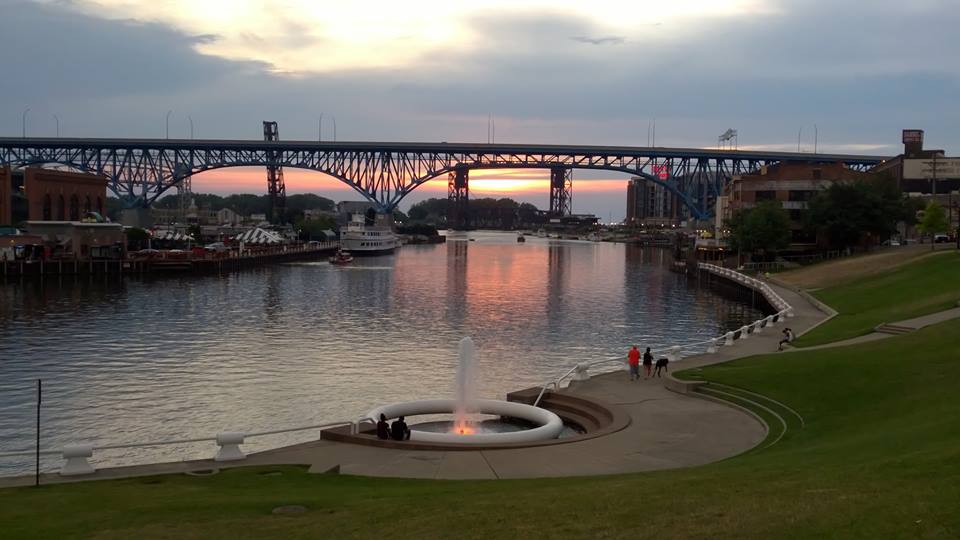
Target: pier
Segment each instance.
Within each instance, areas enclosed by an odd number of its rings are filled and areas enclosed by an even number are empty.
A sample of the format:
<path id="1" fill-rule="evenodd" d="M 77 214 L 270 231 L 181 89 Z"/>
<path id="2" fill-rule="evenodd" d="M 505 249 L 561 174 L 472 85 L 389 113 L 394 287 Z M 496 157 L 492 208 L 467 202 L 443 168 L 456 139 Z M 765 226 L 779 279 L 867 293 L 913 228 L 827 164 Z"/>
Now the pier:
<path id="1" fill-rule="evenodd" d="M 70 259 L 41 261 L 0 261 L 0 274 L 5 280 L 29 277 L 67 275 L 134 275 L 158 273 L 180 273 L 195 274 L 234 271 L 268 264 L 321 259 L 335 252 L 339 242 L 324 242 L 310 248 L 305 245 L 263 248 L 245 253 L 227 252 L 225 256 L 197 255 L 190 252 L 139 259 L 135 258 L 91 260 L 80 260 Z"/>

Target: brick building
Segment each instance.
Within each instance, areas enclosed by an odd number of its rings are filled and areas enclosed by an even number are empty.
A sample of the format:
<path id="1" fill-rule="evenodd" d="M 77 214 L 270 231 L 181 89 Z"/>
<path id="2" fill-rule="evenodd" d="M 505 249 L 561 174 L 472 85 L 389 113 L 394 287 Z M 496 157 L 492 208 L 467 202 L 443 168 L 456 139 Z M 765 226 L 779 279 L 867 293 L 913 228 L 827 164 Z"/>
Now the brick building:
<path id="1" fill-rule="evenodd" d="M 103 216 L 106 202 L 106 178 L 94 175 L 28 167 L 24 172 L 24 189 L 27 200 L 29 221 L 80 221 L 86 212 L 98 212 Z"/>
<path id="2" fill-rule="evenodd" d="M 682 219 L 686 218 L 686 212 L 678 197 L 663 186 L 642 177 L 632 177 L 627 185 L 627 195 L 626 224 L 641 226 L 668 226 L 679 223 Z"/>
<path id="3" fill-rule="evenodd" d="M 789 216 L 791 227 L 791 247 L 798 248 L 816 245 L 816 237 L 804 230 L 804 222 L 803 215 L 807 208 L 808 202 L 812 197 L 835 182 L 874 178 L 871 174 L 854 171 L 848 168 L 842 163 L 817 164 L 804 162 L 783 162 L 767 167 L 762 167 L 758 174 L 735 176 L 725 190 L 725 196 L 717 201 L 717 214 L 728 220 L 737 210 L 751 208 L 761 201 L 778 200 Z"/>

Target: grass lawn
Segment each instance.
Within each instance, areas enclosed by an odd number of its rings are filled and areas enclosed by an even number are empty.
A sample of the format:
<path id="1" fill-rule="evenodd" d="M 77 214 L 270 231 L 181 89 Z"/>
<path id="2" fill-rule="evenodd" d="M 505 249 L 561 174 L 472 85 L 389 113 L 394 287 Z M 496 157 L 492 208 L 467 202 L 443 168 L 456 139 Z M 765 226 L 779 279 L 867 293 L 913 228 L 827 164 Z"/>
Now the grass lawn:
<path id="1" fill-rule="evenodd" d="M 960 319 L 907 335 L 851 347 L 759 356 L 686 373 L 692 376 L 758 391 L 788 404 L 805 418 L 805 428 L 795 418 L 779 444 L 698 468 L 619 476 L 510 481 L 417 481 L 307 474 L 303 467 L 236 468 L 211 477 L 168 476 L 0 490 L 0 537 L 5 538 L 388 538 L 787 538 L 960 538 L 960 338 Z M 271 508 L 284 504 L 305 504 L 310 510 L 302 515 L 271 515 Z"/>
<path id="2" fill-rule="evenodd" d="M 877 325 L 921 316 L 954 307 L 960 299 L 960 253 L 953 251 L 931 256 L 855 282 L 817 290 L 812 294 L 838 311 L 839 315 L 796 340 L 793 345 L 800 347 L 817 345 L 854 337 L 870 333 Z"/>

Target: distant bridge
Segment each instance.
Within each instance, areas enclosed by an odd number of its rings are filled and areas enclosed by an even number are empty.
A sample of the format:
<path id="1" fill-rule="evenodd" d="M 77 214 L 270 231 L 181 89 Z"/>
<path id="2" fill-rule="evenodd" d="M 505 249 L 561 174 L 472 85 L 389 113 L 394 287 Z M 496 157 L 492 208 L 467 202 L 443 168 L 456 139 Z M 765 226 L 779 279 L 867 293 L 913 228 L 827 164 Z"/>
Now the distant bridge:
<path id="1" fill-rule="evenodd" d="M 466 188 L 469 169 L 528 168 L 551 169 L 551 210 L 561 213 L 567 201 L 571 169 L 607 170 L 638 176 L 663 186 L 678 197 L 696 219 L 708 217 L 712 212 L 710 201 L 722 193 L 723 187 L 733 176 L 757 171 L 762 166 L 785 161 L 824 163 L 841 162 L 852 169 L 865 170 L 887 158 L 882 156 L 678 148 L 567 145 L 440 143 L 134 139 L 14 138 L 0 138 L 0 164 L 17 168 L 58 164 L 108 178 L 108 188 L 128 207 L 146 207 L 188 177 L 209 170 L 239 166 L 287 167 L 323 172 L 349 185 L 383 211 L 392 211 L 407 194 L 431 179 L 450 174 L 450 191 Z"/>

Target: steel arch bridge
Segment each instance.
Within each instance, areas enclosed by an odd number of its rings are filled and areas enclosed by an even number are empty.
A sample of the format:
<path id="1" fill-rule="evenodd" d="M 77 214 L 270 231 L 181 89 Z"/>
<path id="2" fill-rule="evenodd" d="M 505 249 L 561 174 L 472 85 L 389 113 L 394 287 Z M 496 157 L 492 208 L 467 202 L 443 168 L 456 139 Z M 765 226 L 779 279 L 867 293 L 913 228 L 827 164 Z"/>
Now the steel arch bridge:
<path id="1" fill-rule="evenodd" d="M 678 197 L 695 218 L 706 218 L 713 212 L 709 201 L 721 194 L 725 184 L 735 175 L 757 171 L 761 166 L 787 161 L 823 163 L 840 162 L 853 169 L 864 170 L 888 158 L 881 156 L 645 147 L 512 144 L 357 142 L 133 139 L 7 138 L 0 138 L 0 164 L 17 168 L 57 164 L 106 177 L 109 189 L 129 207 L 145 207 L 186 178 L 205 171 L 238 166 L 278 166 L 310 170 L 327 174 L 351 186 L 383 212 L 393 211 L 405 196 L 425 182 L 460 169 L 524 168 L 605 170 L 635 175 L 661 185 Z"/>

